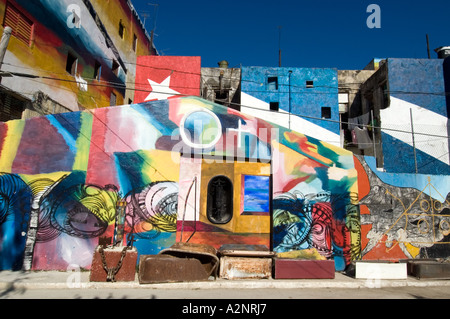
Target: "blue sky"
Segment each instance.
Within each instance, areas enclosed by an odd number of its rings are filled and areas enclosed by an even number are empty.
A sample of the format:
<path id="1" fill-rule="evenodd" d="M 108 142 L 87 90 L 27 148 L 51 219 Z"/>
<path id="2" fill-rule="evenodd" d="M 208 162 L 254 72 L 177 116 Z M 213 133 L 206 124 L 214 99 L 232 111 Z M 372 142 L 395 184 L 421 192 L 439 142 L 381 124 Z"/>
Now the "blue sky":
<path id="1" fill-rule="evenodd" d="M 354 0 L 318 0 L 314 1 L 274 0 L 229 0 L 225 1 L 211 0 L 132 0 L 133 5 L 141 16 L 146 13 L 145 24 L 149 32 L 154 26 L 156 15 L 155 44 L 161 55 L 184 56 L 202 56 L 202 67 L 217 67 L 217 62 L 227 59 L 230 67 L 249 66 L 263 66 L 274 67 L 278 66 L 278 57 L 279 43 L 282 51 L 282 66 L 348 69 L 362 69 L 374 58 L 427 58 L 427 33 L 430 40 L 431 57 L 436 58 L 435 48 L 450 44 L 450 30 L 448 23 L 450 12 L 450 1 L 446 0 L 389 0 L 372 0 L 368 1 Z M 371 13 L 366 12 L 369 4 L 376 4 L 380 6 L 381 28 L 368 28 L 366 22 Z"/>

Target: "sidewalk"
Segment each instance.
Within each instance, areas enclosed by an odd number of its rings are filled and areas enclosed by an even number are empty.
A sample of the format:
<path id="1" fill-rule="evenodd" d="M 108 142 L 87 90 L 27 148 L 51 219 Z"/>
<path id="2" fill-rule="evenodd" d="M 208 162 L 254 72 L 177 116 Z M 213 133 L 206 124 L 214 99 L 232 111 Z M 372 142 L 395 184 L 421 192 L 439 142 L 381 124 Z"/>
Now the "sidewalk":
<path id="1" fill-rule="evenodd" d="M 254 279 L 228 280 L 219 278 L 212 280 L 197 282 L 179 282 L 173 283 L 139 284 L 136 274 L 136 281 L 128 282 L 90 282 L 89 277 L 91 272 L 35 271 L 28 272 L 16 271 L 0 271 L 0 290 L 4 290 L 12 287 L 16 288 L 33 289 L 68 289 L 72 288 L 91 289 L 100 289 L 105 288 L 122 289 L 126 288 L 139 289 L 235 289 L 265 289 L 263 288 L 280 289 L 317 288 L 374 288 L 397 287 L 450 287 L 450 280 L 436 279 L 418 279 L 410 276 L 406 279 L 384 280 L 378 280 L 356 279 L 341 273 L 336 273 L 334 279 Z"/>

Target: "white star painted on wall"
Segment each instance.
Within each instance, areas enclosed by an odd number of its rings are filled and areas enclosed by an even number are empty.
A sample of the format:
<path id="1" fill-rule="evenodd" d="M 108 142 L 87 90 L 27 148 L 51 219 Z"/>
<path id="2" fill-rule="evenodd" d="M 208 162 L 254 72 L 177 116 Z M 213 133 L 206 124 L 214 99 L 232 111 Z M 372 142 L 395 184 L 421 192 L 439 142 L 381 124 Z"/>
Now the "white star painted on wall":
<path id="1" fill-rule="evenodd" d="M 148 95 L 144 101 L 148 101 L 157 99 L 158 100 L 166 99 L 170 97 L 175 95 L 180 94 L 180 93 L 170 88 L 171 75 L 170 74 L 167 78 L 160 83 L 155 82 L 149 79 L 148 80 L 149 83 L 152 88 L 152 92 Z"/>

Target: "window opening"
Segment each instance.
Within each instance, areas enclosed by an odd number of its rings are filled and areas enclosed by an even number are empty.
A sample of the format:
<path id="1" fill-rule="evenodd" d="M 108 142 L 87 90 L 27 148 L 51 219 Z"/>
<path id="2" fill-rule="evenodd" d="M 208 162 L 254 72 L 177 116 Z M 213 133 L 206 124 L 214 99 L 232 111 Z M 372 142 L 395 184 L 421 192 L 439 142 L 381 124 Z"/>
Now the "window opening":
<path id="1" fill-rule="evenodd" d="M 101 64 L 97 61 L 95 61 L 94 74 L 94 79 L 98 81 L 100 81 L 101 75 Z"/>
<path id="2" fill-rule="evenodd" d="M 270 111 L 279 111 L 279 102 L 270 102 Z"/>
<path id="3" fill-rule="evenodd" d="M 117 98 L 115 93 L 111 92 L 110 99 L 110 106 L 115 106 L 117 101 Z"/>
<path id="4" fill-rule="evenodd" d="M 321 117 L 324 119 L 331 119 L 331 107 L 322 107 L 321 110 Z"/>
<path id="5" fill-rule="evenodd" d="M 78 60 L 74 55 L 69 52 L 67 56 L 66 71 L 70 74 L 74 76 L 76 75 L 77 69 Z"/>
<path id="6" fill-rule="evenodd" d="M 28 18 L 16 8 L 8 2 L 6 7 L 3 26 L 5 27 L 7 26 L 11 27 L 12 31 L 12 35 L 29 46 L 30 46 L 34 29 L 34 25 L 32 21 Z"/>
<path id="7" fill-rule="evenodd" d="M 224 176 L 216 176 L 211 179 L 208 185 L 207 200 L 207 216 L 210 221 L 215 224 L 226 224 L 232 219 L 233 215 L 233 187 L 232 183 L 228 177 Z"/>
<path id="8" fill-rule="evenodd" d="M 125 27 L 122 22 L 122 19 L 119 23 L 119 35 L 121 38 L 122 40 L 124 37 L 125 31 Z"/>
<path id="9" fill-rule="evenodd" d="M 136 52 L 137 48 L 137 39 L 138 41 L 136 34 L 134 34 L 133 39 L 133 51 Z"/>
<path id="10" fill-rule="evenodd" d="M 271 90 L 278 90 L 278 77 L 269 77 L 268 80 L 268 89 Z"/>
<path id="11" fill-rule="evenodd" d="M 117 77 L 119 74 L 119 67 L 120 67 L 117 61 L 113 60 L 112 65 L 112 71 Z"/>

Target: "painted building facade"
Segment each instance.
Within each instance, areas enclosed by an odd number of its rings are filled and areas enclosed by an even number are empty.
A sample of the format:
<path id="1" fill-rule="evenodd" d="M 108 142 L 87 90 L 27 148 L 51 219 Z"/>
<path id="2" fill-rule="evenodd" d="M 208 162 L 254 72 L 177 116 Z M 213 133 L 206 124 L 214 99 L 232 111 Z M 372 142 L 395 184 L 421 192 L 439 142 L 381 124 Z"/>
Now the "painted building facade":
<path id="1" fill-rule="evenodd" d="M 0 3 L 1 33 L 7 26 L 12 28 L 12 33 L 2 67 L 2 72 L 9 72 L 9 76 L 3 76 L 1 82 L 4 94 L 11 95 L 23 102 L 18 107 L 28 103 L 23 114 L 24 118 L 40 115 L 131 103 L 134 95 L 134 82 L 137 56 L 155 54 L 154 50 L 139 18 L 130 1 L 126 0 L 104 1 L 77 0 L 71 1 L 41 0 L 2 0 Z"/>
<path id="2" fill-rule="evenodd" d="M 207 68 L 203 67 L 201 70 L 202 77 L 201 88 L 201 97 L 207 100 L 235 109 L 239 111 L 241 106 L 241 100 L 240 102 L 241 94 L 240 90 L 241 88 L 241 69 L 233 67 L 229 69 L 229 65 L 227 61 L 224 60 L 218 63 L 219 67 L 217 68 Z"/>
<path id="3" fill-rule="evenodd" d="M 139 254 L 155 254 L 178 241 L 208 244 L 218 248 L 225 244 L 260 244 L 278 252 L 315 248 L 322 256 L 335 260 L 336 270 L 344 270 L 353 260 L 419 258 L 427 255 L 446 257 L 450 252 L 449 176 L 410 176 L 381 173 L 374 167 L 372 158 L 356 157 L 349 151 L 286 128 L 196 97 L 181 97 L 137 104 L 51 115 L 24 120 L 15 120 L 0 124 L 0 253 L 1 269 L 65 270 L 74 265 L 90 270 L 94 251 L 99 243 L 114 243 L 117 227 L 124 226 L 128 244 L 137 248 Z M 119 212 L 125 212 L 123 224 L 118 222 Z"/>
<path id="4" fill-rule="evenodd" d="M 359 110 L 351 110 L 357 112 L 358 118 L 369 118 L 372 113 L 374 122 L 367 122 L 369 130 L 373 129 L 369 136 L 374 140 L 378 167 L 383 168 L 386 172 L 397 173 L 417 173 L 443 175 L 448 175 L 450 171 L 450 162 L 448 132 L 448 85 L 445 75 L 445 59 L 406 59 L 388 58 L 380 67 L 378 71 L 361 86 L 362 106 Z M 363 129 L 362 125 L 359 130 Z"/>
<path id="5" fill-rule="evenodd" d="M 137 62 L 134 100 L 136 104 L 156 100 L 162 100 L 182 96 L 199 96 L 201 84 L 201 57 L 195 56 L 191 57 L 187 56 L 139 56 Z"/>
<path id="6" fill-rule="evenodd" d="M 338 74 L 336 69 L 314 68 L 294 68 L 242 67 L 241 96 L 241 111 L 273 122 L 288 128 L 307 133 L 311 136 L 337 146 L 341 146 L 340 129 L 340 118 L 338 93 Z"/>

